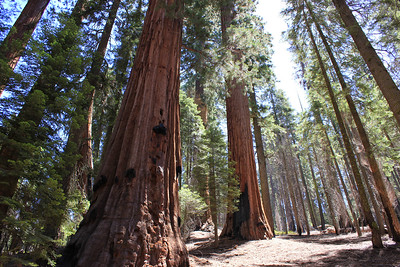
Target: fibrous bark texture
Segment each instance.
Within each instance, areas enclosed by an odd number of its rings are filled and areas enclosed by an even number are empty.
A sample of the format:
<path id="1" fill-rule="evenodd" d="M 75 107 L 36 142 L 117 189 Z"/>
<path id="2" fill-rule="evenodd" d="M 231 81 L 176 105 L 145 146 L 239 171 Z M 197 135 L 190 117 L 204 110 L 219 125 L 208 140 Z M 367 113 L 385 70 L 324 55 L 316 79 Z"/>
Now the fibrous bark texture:
<path id="1" fill-rule="evenodd" d="M 178 173 L 181 167 L 179 124 L 179 65 L 181 41 L 182 22 L 169 13 L 174 9 L 177 13 L 183 2 L 171 0 L 164 1 L 150 0 L 140 42 L 129 81 L 112 136 L 109 142 L 99 176 L 95 182 L 92 204 L 78 231 L 67 246 L 60 265 L 72 266 L 189 266 L 188 254 L 179 232 Z M 168 15 L 163 6 L 169 7 Z"/>
<path id="2" fill-rule="evenodd" d="M 241 194 L 239 202 L 239 210 L 232 214 L 228 214 L 226 223 L 221 236 L 235 236 L 250 240 L 255 239 L 271 238 L 273 235 L 271 228 L 265 217 L 261 202 L 260 192 L 258 186 L 250 123 L 250 116 L 248 100 L 243 92 L 243 86 L 238 83 L 232 82 L 229 91 L 229 96 L 226 100 L 227 110 L 227 117 L 228 137 L 230 156 L 230 160 L 235 162 L 235 172 L 240 182 L 240 190 Z"/>
<path id="3" fill-rule="evenodd" d="M 250 122 L 250 116 L 249 103 L 245 89 L 245 85 L 240 81 L 234 77 L 227 77 L 226 84 L 227 88 L 226 107 L 227 117 L 228 147 L 230 154 L 230 161 L 235 163 L 235 173 L 239 181 L 241 194 L 239 200 L 238 211 L 232 213 L 228 213 L 224 228 L 220 236 L 232 236 L 250 240 L 256 239 L 273 238 L 271 227 L 266 219 L 262 205 L 258 185 L 252 136 Z M 231 53 L 235 50 L 235 45 L 232 41 L 227 30 L 230 26 L 235 16 L 234 7 L 235 1 L 230 0 L 221 5 L 221 21 L 222 37 L 223 43 Z M 240 55 L 235 53 L 235 60 L 239 61 Z"/>

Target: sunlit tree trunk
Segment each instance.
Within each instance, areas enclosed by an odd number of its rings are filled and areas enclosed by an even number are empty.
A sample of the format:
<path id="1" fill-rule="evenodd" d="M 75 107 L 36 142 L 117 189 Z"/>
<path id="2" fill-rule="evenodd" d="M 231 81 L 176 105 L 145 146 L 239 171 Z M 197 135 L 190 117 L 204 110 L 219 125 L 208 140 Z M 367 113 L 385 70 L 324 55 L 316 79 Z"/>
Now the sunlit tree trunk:
<path id="1" fill-rule="evenodd" d="M 131 75 L 111 139 L 106 149 L 103 163 L 95 183 L 92 203 L 79 229 L 65 249 L 61 263 L 77 266 L 189 266 L 187 250 L 181 238 L 179 228 L 178 175 L 181 169 L 179 122 L 179 83 L 180 51 L 182 39 L 182 20 L 176 17 L 182 9 L 182 1 L 163 1 L 151 0 L 149 5 Z"/>
<path id="2" fill-rule="evenodd" d="M 320 178 L 324 192 L 326 200 L 328 205 L 328 209 L 331 217 L 332 223 L 335 229 L 336 234 L 339 234 L 339 227 L 340 229 L 339 223 L 337 219 L 333 202 L 331 195 L 329 191 L 329 184 L 327 184 L 326 178 L 324 174 L 323 168 L 322 168 L 320 163 L 318 160 L 316 152 L 314 148 L 313 149 L 314 159 L 317 165 Z M 326 167 L 327 168 L 329 168 L 329 163 L 330 165 L 329 159 L 330 161 L 329 156 L 326 151 L 323 151 L 324 155 L 324 159 Z M 330 175 L 329 170 L 327 170 L 328 174 L 329 175 Z"/>
<path id="3" fill-rule="evenodd" d="M 393 239 L 400 242 L 400 223 L 393 207 L 393 202 L 389 199 L 389 195 L 376 159 L 374 155 L 373 150 L 366 131 L 357 110 L 353 100 L 351 96 L 348 92 L 348 88 L 338 64 L 320 27 L 315 21 L 319 33 L 333 65 L 343 91 L 351 113 L 354 120 L 369 163 L 371 172 L 389 220 L 390 226 L 393 233 Z M 333 0 L 347 26 L 364 58 L 372 72 L 376 71 L 374 76 L 381 90 L 391 90 L 391 94 L 387 95 L 382 91 L 386 97 L 397 98 L 396 100 L 390 99 L 390 101 L 396 101 L 397 111 L 393 110 L 393 106 L 391 106 L 397 120 L 400 126 L 400 92 L 374 50 L 369 43 L 360 43 L 368 41 L 344 0 Z M 358 39 L 355 36 L 353 31 L 357 31 Z M 380 68 L 379 73 L 377 68 Z M 358 38 L 362 38 L 360 41 Z"/>
<path id="4" fill-rule="evenodd" d="M 6 62 L 0 64 L 0 96 L 1 96 L 8 81 L 24 50 L 43 14 L 50 0 L 29 0 L 8 34 L 0 46 L 0 60 L 4 60 Z"/>
<path id="5" fill-rule="evenodd" d="M 361 55 L 366 63 L 382 93 L 386 99 L 393 114 L 399 126 L 400 126 L 400 91 L 387 70 L 381 60 L 352 13 L 345 0 L 332 0 L 346 27 L 353 39 Z M 375 171 L 375 165 L 370 167 Z M 380 183 L 376 184 L 379 188 Z M 393 216 L 390 212 L 389 217 Z M 380 191 L 384 192 L 381 187 Z M 397 241 L 398 240 L 399 236 L 397 236 Z M 387 208 L 385 203 L 385 209 Z M 397 232 L 399 229 L 396 229 Z"/>
<path id="6" fill-rule="evenodd" d="M 63 175 L 62 186 L 65 195 L 68 197 L 70 192 L 71 187 L 75 186 L 85 195 L 88 197 L 91 195 L 91 177 L 93 168 L 92 145 L 92 121 L 95 90 L 100 86 L 99 75 L 100 77 L 101 68 L 107 48 L 108 43 L 119 6 L 121 0 L 115 0 L 109 12 L 109 16 L 106 23 L 96 52 L 92 60 L 91 68 L 84 83 L 83 99 L 78 104 L 82 104 L 76 108 L 77 117 L 83 115 L 87 118 L 85 122 L 81 122 L 79 127 L 73 127 L 70 131 L 68 140 L 63 154 L 67 158 L 73 155 L 79 155 L 79 157 L 75 162 L 66 160 L 64 166 L 59 166 Z M 46 234 L 52 238 L 56 239 L 63 220 L 54 220 L 47 225 Z M 66 208 L 66 202 L 63 207 Z"/>
<path id="7" fill-rule="evenodd" d="M 250 117 L 249 104 L 246 95 L 244 83 L 236 78 L 231 77 L 226 79 L 227 92 L 226 101 L 227 123 L 228 140 L 230 156 L 230 161 L 235 163 L 235 173 L 239 182 L 241 193 L 238 206 L 238 211 L 228 214 L 226 220 L 221 236 L 229 236 L 240 237 L 248 240 L 270 238 L 273 236 L 272 229 L 266 219 L 263 209 L 258 185 L 250 121 Z M 221 26 L 223 43 L 230 52 L 235 53 L 236 60 L 240 57 L 234 49 L 234 44 L 232 44 L 227 31 L 235 15 L 234 8 L 234 1 L 228 1 L 221 5 Z"/>
<path id="8" fill-rule="evenodd" d="M 309 191 L 308 184 L 307 186 L 306 179 L 304 173 L 302 164 L 300 158 L 300 156 L 297 152 L 297 157 L 299 164 L 300 175 L 303 187 L 304 187 L 306 199 L 310 214 L 310 218 L 312 223 L 313 228 L 315 228 L 316 230 L 317 226 L 318 226 L 316 221 L 314 208 L 311 202 L 311 197 Z"/>
<path id="9" fill-rule="evenodd" d="M 367 199 L 364 187 L 361 180 L 361 176 L 355 159 L 354 153 L 351 147 L 349 139 L 346 132 L 342 116 L 341 116 L 331 84 L 328 76 L 326 70 L 325 66 L 320 54 L 313 34 L 305 14 L 304 18 L 305 18 L 306 25 L 312 44 L 313 48 L 318 60 L 319 66 L 321 70 L 325 83 L 337 119 L 342 137 L 345 144 L 346 152 L 349 158 L 351 165 L 354 177 L 355 177 L 360 195 L 362 207 L 368 223 L 371 229 L 372 233 L 372 242 L 374 247 L 383 247 L 382 241 L 379 232 L 379 230 L 373 217 Z"/>

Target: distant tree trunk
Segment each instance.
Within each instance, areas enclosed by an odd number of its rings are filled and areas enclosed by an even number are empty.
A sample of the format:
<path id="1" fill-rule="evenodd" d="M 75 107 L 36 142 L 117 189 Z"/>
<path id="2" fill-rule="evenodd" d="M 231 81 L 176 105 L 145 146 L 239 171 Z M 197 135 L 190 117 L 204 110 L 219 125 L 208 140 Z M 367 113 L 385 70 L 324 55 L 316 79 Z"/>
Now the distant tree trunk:
<path id="1" fill-rule="evenodd" d="M 43 14 L 50 0 L 29 0 L 8 34 L 1 44 L 0 47 L 0 60 L 5 60 L 6 65 L 0 64 L 0 95 L 1 96 L 8 81 L 24 50 Z"/>
<path id="2" fill-rule="evenodd" d="M 296 155 L 299 163 L 300 176 L 305 192 L 306 199 L 310 214 L 310 218 L 314 229 L 315 228 L 316 230 L 317 226 L 318 226 L 316 221 L 314 208 L 311 202 L 311 199 L 308 186 L 306 182 L 306 179 L 304 173 L 303 168 L 300 157 L 299 153 L 297 151 Z"/>
<path id="3" fill-rule="evenodd" d="M 367 158 L 367 157 L 361 143 L 360 138 L 356 129 L 346 120 L 346 124 L 349 134 L 352 138 L 353 145 L 356 154 L 363 180 L 371 201 L 374 212 L 375 210 L 375 215 L 376 219 L 381 235 L 384 235 L 385 231 L 384 222 L 384 218 L 382 214 L 381 209 L 379 204 L 380 200 L 375 188 L 371 175 L 371 173 Z"/>
<path id="4" fill-rule="evenodd" d="M 361 180 L 361 176 L 357 165 L 353 150 L 352 149 L 345 128 L 342 116 L 341 116 L 339 108 L 328 76 L 326 70 L 325 66 L 320 54 L 314 37 L 310 26 L 305 15 L 305 20 L 307 29 L 309 33 L 313 48 L 318 60 L 319 66 L 321 70 L 329 96 L 330 97 L 339 126 L 340 131 L 342 135 L 343 140 L 345 144 L 346 152 L 349 158 L 351 165 L 354 177 L 355 177 L 360 195 L 362 207 L 368 223 L 371 229 L 372 233 L 372 240 L 373 246 L 379 248 L 383 247 L 382 241 L 379 232 L 379 230 L 373 217 L 367 199 L 364 187 Z"/>
<path id="5" fill-rule="evenodd" d="M 182 9 L 183 1 L 164 1 L 150 0 L 149 5 L 133 67 L 124 98 L 109 145 L 106 149 L 104 160 L 95 184 L 92 203 L 79 229 L 67 246 L 60 262 L 60 266 L 142 266 L 147 265 L 156 266 L 189 266 L 188 254 L 179 232 L 178 176 L 181 166 L 179 123 L 179 66 L 182 31 L 182 20 L 176 17 Z"/>
<path id="6" fill-rule="evenodd" d="M 262 207 L 260 194 L 258 185 L 250 121 L 250 115 L 248 99 L 245 94 L 245 84 L 236 78 L 228 78 L 226 82 L 227 90 L 226 104 L 227 120 L 228 144 L 229 142 L 230 161 L 235 163 L 235 173 L 239 181 L 241 193 L 238 206 L 238 211 L 228 214 L 226 220 L 221 236 L 229 236 L 240 237 L 248 240 L 269 238 L 273 238 L 272 228 L 267 221 Z M 234 17 L 234 1 L 229 1 L 221 6 L 221 21 L 222 37 L 224 45 L 233 52 L 233 47 L 229 40 L 227 29 L 229 28 Z M 240 55 L 234 55 L 238 58 Z"/>
<path id="7" fill-rule="evenodd" d="M 393 233 L 393 239 L 396 241 L 400 241 L 400 223 L 389 197 L 384 181 L 370 143 L 367 132 L 366 132 L 351 95 L 349 94 L 347 85 L 328 43 L 321 29 L 315 20 L 319 33 L 333 65 L 337 75 L 354 120 L 369 163 L 371 172 L 374 179 L 384 207 L 388 217 L 391 229 Z M 388 95 L 383 92 L 386 98 L 390 97 L 393 98 L 397 97 L 397 99 L 390 99 L 390 101 L 396 101 L 395 104 L 398 111 L 393 110 L 394 106 L 391 107 L 400 126 L 400 92 L 389 74 L 365 36 L 344 0 L 333 0 L 346 24 L 356 43 L 361 53 L 365 53 L 363 56 L 369 67 L 372 73 L 376 71 L 374 75 L 375 79 L 382 90 L 389 90 L 393 91 Z M 356 30 L 357 31 L 357 35 L 360 39 L 354 36 Z"/>
<path id="8" fill-rule="evenodd" d="M 393 114 L 399 126 L 400 126 L 400 91 L 387 70 L 381 60 L 352 13 L 345 0 L 332 0 L 346 27 L 353 39 L 361 55 L 366 63 L 382 93 L 386 99 Z M 371 166 L 375 171 L 374 166 Z M 392 216 L 389 212 L 389 217 Z"/>
<path id="9" fill-rule="evenodd" d="M 338 220 L 337 220 L 334 206 L 331 195 L 329 192 L 329 185 L 328 185 L 322 168 L 320 163 L 319 163 L 315 149 L 313 147 L 313 152 L 318 169 L 320 178 L 324 192 L 326 200 L 328 205 L 328 209 L 331 216 L 333 226 L 334 226 L 336 234 L 338 235 L 339 233 L 339 228 L 340 228 Z M 330 160 L 328 153 L 325 151 L 322 152 L 326 155 L 324 155 L 325 164 L 328 169 L 329 167 L 329 158 Z M 328 175 L 330 175 L 329 172 Z"/>
<path id="10" fill-rule="evenodd" d="M 294 157 L 292 157 L 292 164 L 294 176 L 294 188 L 296 196 L 296 197 L 300 203 L 301 210 L 304 220 L 304 224 L 306 228 L 307 235 L 310 235 L 310 224 L 309 226 L 306 210 L 304 203 L 304 200 L 303 195 L 298 179 L 298 175 L 294 161 Z"/>
<path id="11" fill-rule="evenodd" d="M 218 227 L 219 226 L 218 221 L 218 211 L 217 206 L 218 208 L 217 197 L 217 185 L 216 180 L 215 165 L 214 156 L 212 156 L 211 164 L 210 173 L 208 181 L 209 181 L 209 193 L 209 203 L 207 203 L 209 207 L 208 211 L 214 225 L 214 246 L 218 246 L 219 242 Z M 215 154 L 213 147 L 211 153 Z"/>
<path id="12" fill-rule="evenodd" d="M 325 228 L 325 222 L 321 199 L 318 186 L 315 175 L 311 157 L 309 152 L 308 155 L 308 160 L 310 167 L 311 172 L 314 186 L 316 193 L 316 194 L 318 205 L 320 216 L 321 230 L 324 230 Z"/>
<path id="13" fill-rule="evenodd" d="M 80 154 L 80 157 L 77 162 L 73 163 L 72 172 L 69 173 L 63 186 L 65 192 L 68 192 L 72 176 L 76 177 L 80 187 L 85 194 L 90 195 L 91 188 L 88 187 L 88 180 L 93 168 L 92 145 L 92 121 L 94 101 L 96 90 L 101 86 L 100 77 L 101 70 L 112 30 L 121 0 L 114 0 L 110 10 L 108 18 L 104 27 L 103 31 L 97 50 L 93 56 L 91 68 L 84 83 L 85 91 L 85 97 L 82 102 L 82 106 L 78 107 L 81 112 L 79 115 L 84 114 L 87 119 L 85 123 L 82 124 L 80 128 L 73 128 L 70 133 L 71 141 L 78 147 L 76 153 Z M 67 142 L 67 148 L 69 145 Z"/>
<path id="14" fill-rule="evenodd" d="M 288 231 L 296 231 L 296 225 L 292 207 L 291 206 L 290 197 L 288 191 L 289 191 L 288 186 L 286 182 L 285 175 L 285 169 L 283 166 L 283 162 L 281 162 L 282 166 L 282 169 L 279 174 L 280 190 L 282 198 L 283 204 L 285 205 L 281 205 L 283 212 L 284 219 L 286 226 L 286 234 Z"/>
<path id="15" fill-rule="evenodd" d="M 208 121 L 208 110 L 207 105 L 204 101 L 204 86 L 201 77 L 197 77 L 195 83 L 195 96 L 194 101 L 197 105 L 197 108 L 200 113 L 200 116 L 202 120 L 203 124 L 206 129 Z M 210 200 L 210 194 L 215 194 L 215 192 L 210 192 L 210 188 L 212 181 L 211 183 L 210 179 L 207 175 L 204 182 L 205 184 L 205 190 L 201 190 L 200 193 L 205 200 L 208 207 L 202 218 L 202 223 L 206 224 L 210 222 L 214 222 L 214 227 L 217 228 L 215 224 L 217 221 L 217 213 L 213 217 L 211 205 Z M 202 64 L 203 59 L 201 56 L 199 65 L 203 68 Z M 218 245 L 218 233 L 215 240 L 215 245 Z M 213 182 L 215 186 L 215 181 L 213 181 Z M 218 229 L 215 230 L 218 231 Z M 216 209 L 216 204 L 215 207 Z"/>
<path id="16" fill-rule="evenodd" d="M 256 145 L 256 149 L 260 178 L 261 193 L 263 206 L 268 222 L 272 229 L 274 236 L 274 227 L 271 204 L 270 197 L 268 179 L 266 165 L 266 161 L 264 153 L 264 146 L 262 138 L 261 129 L 258 120 L 258 113 L 257 108 L 256 95 L 254 91 L 250 93 L 249 92 L 252 110 L 252 117 L 254 132 L 254 137 Z"/>
<path id="17" fill-rule="evenodd" d="M 343 191 L 347 200 L 350 211 L 352 215 L 353 220 L 352 224 L 356 229 L 359 236 L 361 236 L 361 230 L 358 223 L 357 217 L 354 211 L 348 191 L 345 183 L 338 163 L 337 160 L 336 154 L 333 148 L 327 132 L 325 127 L 324 132 L 325 138 L 329 147 L 332 157 L 336 169 L 337 175 L 342 185 Z M 337 190 L 338 200 L 340 204 L 339 211 L 341 215 L 345 217 L 350 218 L 349 214 L 348 214 L 346 206 L 344 202 L 342 192 L 338 183 L 336 179 L 336 184 L 334 184 L 338 186 L 335 186 Z M 317 120 L 322 122 L 322 118 Z M 341 226 L 342 227 L 346 227 L 346 224 Z"/>
<path id="18" fill-rule="evenodd" d="M 285 179 L 285 184 L 287 184 L 289 190 L 289 194 L 295 219 L 297 233 L 301 236 L 303 231 L 298 210 L 297 203 L 294 190 L 293 185 L 294 184 L 293 179 L 289 178 L 293 175 L 289 172 L 289 168 L 288 164 L 284 150 L 284 146 L 285 145 L 281 144 L 281 159 L 283 163 L 285 173 L 286 174 L 282 177 L 287 179 Z"/>

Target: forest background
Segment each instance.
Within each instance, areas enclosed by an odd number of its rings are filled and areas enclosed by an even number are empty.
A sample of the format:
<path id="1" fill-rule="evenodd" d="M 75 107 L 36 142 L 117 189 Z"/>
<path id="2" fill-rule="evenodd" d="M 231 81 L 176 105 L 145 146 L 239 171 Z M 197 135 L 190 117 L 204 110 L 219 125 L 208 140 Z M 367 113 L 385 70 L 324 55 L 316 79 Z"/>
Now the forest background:
<path id="1" fill-rule="evenodd" d="M 180 192 L 180 229 L 184 239 L 196 227 L 215 231 L 215 242 L 218 243 L 218 229 L 225 225 L 223 235 L 229 235 L 225 221 L 245 208 L 243 200 L 246 195 L 261 195 L 262 211 L 260 217 L 271 229 L 265 229 L 264 238 L 271 235 L 270 231 L 308 233 L 312 228 L 324 229 L 328 223 L 337 234 L 350 229 L 362 235 L 360 227 L 368 224 L 373 234 L 373 247 L 382 247 L 380 236 L 387 231 L 395 241 L 400 241 L 399 206 L 400 175 L 399 130 L 400 117 L 399 76 L 400 17 L 399 2 L 392 0 L 368 1 L 347 1 L 360 27 L 345 20 L 343 1 L 304 1 L 288 0 L 283 14 L 289 26 L 283 37 L 289 42 L 296 67 L 296 74 L 307 95 L 307 104 L 301 112 L 294 112 L 284 92 L 278 88 L 272 60 L 273 50 L 268 28 L 256 14 L 254 1 L 185 1 L 185 9 L 177 14 L 167 8 L 170 16 L 177 16 L 183 20 L 183 31 L 180 72 L 180 131 L 182 164 L 177 167 Z M 1 129 L 0 133 L 1 233 L 0 242 L 1 262 L 17 262 L 25 264 L 54 265 L 62 248 L 78 228 L 85 214 L 89 223 L 94 212 L 87 212 L 91 202 L 110 181 L 99 172 L 130 75 L 147 8 L 147 1 L 73 1 L 40 1 L 38 6 L 31 7 L 29 18 L 37 18 L 37 24 L 24 28 L 21 35 L 13 37 L 19 30 L 15 23 L 26 2 L 12 1 L 1 3 L 0 24 Z M 230 81 L 238 81 L 249 100 L 246 121 L 251 122 L 253 135 L 243 131 L 244 137 L 251 140 L 251 147 L 244 145 L 253 158 L 248 165 L 256 165 L 253 148 L 257 157 L 257 190 L 247 192 L 242 187 L 238 161 L 232 158 L 232 139 L 228 140 L 232 116 L 226 110 L 231 93 L 229 86 Z M 359 45 L 360 32 L 354 37 L 355 29 L 361 30 L 372 45 L 366 48 Z M 256 238 L 244 230 L 232 233 L 246 239 Z M 232 7 L 229 24 L 225 18 L 225 7 Z M 125 176 L 131 179 L 136 177 L 135 169 L 128 169 Z"/>

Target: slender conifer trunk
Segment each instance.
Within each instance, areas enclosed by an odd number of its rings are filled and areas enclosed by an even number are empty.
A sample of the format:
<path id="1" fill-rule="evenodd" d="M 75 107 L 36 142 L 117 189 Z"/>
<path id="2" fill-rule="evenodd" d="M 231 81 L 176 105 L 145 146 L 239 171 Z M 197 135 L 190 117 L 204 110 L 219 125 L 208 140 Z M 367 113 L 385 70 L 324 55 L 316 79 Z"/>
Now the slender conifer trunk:
<path id="1" fill-rule="evenodd" d="M 393 114 L 399 126 L 400 126 L 400 91 L 373 47 L 348 6 L 345 0 L 332 0 L 346 27 L 353 39 L 359 51 L 380 89 L 383 95 L 386 99 Z M 373 162 L 371 168 L 375 171 L 377 170 L 375 165 Z M 393 214 L 389 213 L 389 218 Z M 381 188 L 380 191 L 384 192 Z"/>
<path id="2" fill-rule="evenodd" d="M 340 70 L 339 66 L 327 41 L 318 23 L 314 17 L 314 22 L 330 58 L 343 91 L 351 113 L 354 120 L 369 163 L 371 172 L 384 207 L 388 217 L 391 229 L 393 233 L 393 239 L 396 241 L 400 241 L 400 223 L 393 207 L 393 203 L 391 202 L 380 170 L 376 159 L 374 155 L 373 150 L 366 131 L 357 110 L 354 102 L 351 96 L 348 92 L 348 87 Z M 342 15 L 343 20 L 348 19 L 352 19 L 348 16 L 352 15 L 350 10 L 346 9 L 347 5 L 341 6 L 341 12 L 350 12 L 350 14 L 346 13 L 348 15 Z M 397 104 L 399 109 L 398 114 L 400 117 L 400 92 L 396 86 L 398 100 Z M 345 4 L 345 1 L 339 0 L 335 0 L 335 5 L 339 6 L 339 3 Z M 384 68 L 383 64 L 381 65 L 376 61 L 374 68 L 380 67 L 380 66 Z M 386 73 L 382 68 L 379 78 Z M 370 53 L 375 52 L 371 45 L 369 51 Z M 356 21 L 353 21 L 352 27 L 356 27 Z M 308 6 L 312 15 L 313 17 L 313 14 L 310 7 Z M 373 55 L 369 55 L 371 61 Z M 388 88 L 392 88 L 389 82 Z M 359 34 L 364 33 L 362 31 L 357 33 Z M 380 60 L 378 56 L 375 60 Z M 390 75 L 386 79 L 391 79 Z M 394 81 L 393 84 L 395 86 Z"/>
<path id="3" fill-rule="evenodd" d="M 367 222 L 371 229 L 372 233 L 372 242 L 374 247 L 378 248 L 382 248 L 383 246 L 379 230 L 375 221 L 372 215 L 363 184 L 362 184 L 360 172 L 357 165 L 355 156 L 350 143 L 349 138 L 346 132 L 343 120 L 334 94 L 333 89 L 326 71 L 324 63 L 322 59 L 315 41 L 315 39 L 310 26 L 307 19 L 307 16 L 304 12 L 304 16 L 307 29 L 309 33 L 314 51 L 317 56 L 318 61 L 325 83 L 338 122 L 340 131 L 345 145 L 346 151 L 350 161 L 354 177 L 355 177 L 360 195 L 362 208 L 366 217 Z"/>
<path id="4" fill-rule="evenodd" d="M 1 96 L 10 77 L 28 43 L 48 4 L 51 0 L 29 0 L 8 34 L 0 46 L 0 59 L 5 61 L 6 65 L 0 64 L 0 96 Z"/>
<path id="5" fill-rule="evenodd" d="M 260 178 L 260 182 L 262 201 L 264 210 L 268 221 L 274 234 L 274 225 L 272 213 L 268 180 L 266 164 L 266 161 L 264 153 L 264 146 L 261 132 L 261 128 L 259 124 L 256 97 L 256 95 L 254 91 L 250 93 L 249 92 L 252 110 L 252 117 L 254 132 L 254 137 L 256 145 L 256 150 L 259 170 Z"/>

